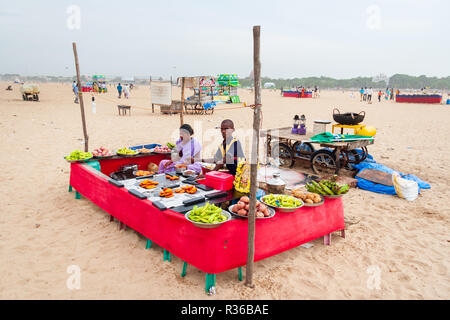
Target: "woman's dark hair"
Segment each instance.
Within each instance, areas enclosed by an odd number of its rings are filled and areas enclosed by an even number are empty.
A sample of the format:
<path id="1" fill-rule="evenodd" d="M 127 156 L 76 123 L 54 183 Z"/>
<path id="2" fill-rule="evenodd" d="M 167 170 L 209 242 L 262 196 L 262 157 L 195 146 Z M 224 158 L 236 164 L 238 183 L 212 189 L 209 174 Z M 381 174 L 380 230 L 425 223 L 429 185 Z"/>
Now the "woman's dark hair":
<path id="1" fill-rule="evenodd" d="M 183 124 L 180 128 L 180 130 L 183 129 L 189 132 L 190 135 L 193 135 L 194 133 L 193 129 L 192 128 L 189 124 Z"/>

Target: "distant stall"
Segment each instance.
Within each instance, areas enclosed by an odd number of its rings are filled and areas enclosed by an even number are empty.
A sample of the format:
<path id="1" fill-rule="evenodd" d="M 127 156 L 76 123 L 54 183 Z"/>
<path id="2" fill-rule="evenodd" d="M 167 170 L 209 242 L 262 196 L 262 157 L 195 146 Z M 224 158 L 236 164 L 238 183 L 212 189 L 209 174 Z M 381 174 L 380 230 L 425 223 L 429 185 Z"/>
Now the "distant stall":
<path id="1" fill-rule="evenodd" d="M 240 99 L 238 93 L 238 88 L 240 85 L 238 78 L 236 74 L 219 74 L 217 81 L 217 85 L 214 97 L 214 101 L 223 102 L 240 103 Z"/>
<path id="2" fill-rule="evenodd" d="M 103 93 L 107 93 L 106 78 L 104 75 L 93 75 L 92 80 L 92 91 L 94 92 Z"/>
<path id="3" fill-rule="evenodd" d="M 306 90 L 302 92 L 302 90 L 282 90 L 282 96 L 285 97 L 305 98 L 312 98 L 312 91 L 308 90 Z"/>
<path id="4" fill-rule="evenodd" d="M 442 95 L 436 94 L 397 94 L 395 98 L 395 101 L 401 103 L 416 103 L 435 104 L 440 104 L 442 100 Z"/>

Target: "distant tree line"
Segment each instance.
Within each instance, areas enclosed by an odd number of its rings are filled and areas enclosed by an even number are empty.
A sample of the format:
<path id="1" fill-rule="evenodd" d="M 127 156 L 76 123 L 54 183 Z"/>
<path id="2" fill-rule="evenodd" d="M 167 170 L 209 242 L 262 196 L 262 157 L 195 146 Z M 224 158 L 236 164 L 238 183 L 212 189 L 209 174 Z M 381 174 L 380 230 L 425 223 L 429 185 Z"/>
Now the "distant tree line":
<path id="1" fill-rule="evenodd" d="M 450 89 L 450 77 L 443 78 L 429 77 L 422 75 L 417 77 L 401 74 L 395 74 L 388 79 L 388 84 L 384 81 L 374 81 L 372 77 L 359 77 L 348 79 L 336 79 L 328 77 L 313 77 L 286 79 L 275 79 L 266 77 L 262 77 L 261 80 L 262 85 L 267 82 L 271 82 L 274 83 L 277 89 L 285 88 L 285 89 L 304 86 L 302 87 L 311 88 L 317 86 L 323 89 L 328 88 L 346 88 L 346 89 L 363 87 L 382 88 L 390 87 L 402 89 L 419 89 L 423 88 L 438 89 Z M 253 87 L 253 81 L 250 77 L 239 79 L 239 80 L 242 87 Z"/>

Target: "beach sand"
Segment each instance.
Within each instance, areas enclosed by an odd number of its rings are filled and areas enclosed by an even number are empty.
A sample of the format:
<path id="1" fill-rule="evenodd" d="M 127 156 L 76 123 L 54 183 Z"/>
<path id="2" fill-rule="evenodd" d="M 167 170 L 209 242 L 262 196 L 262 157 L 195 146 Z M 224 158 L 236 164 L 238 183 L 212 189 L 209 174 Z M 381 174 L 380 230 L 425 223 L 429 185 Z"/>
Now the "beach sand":
<path id="1" fill-rule="evenodd" d="M 332 246 L 324 246 L 322 239 L 314 240 L 312 248 L 299 247 L 255 263 L 254 289 L 250 289 L 238 280 L 236 269 L 216 275 L 216 296 L 207 296 L 204 291 L 205 274 L 190 265 L 186 277 L 180 278 L 182 263 L 178 258 L 163 262 L 163 249 L 156 245 L 145 251 L 145 238 L 130 229 L 119 231 L 118 222 L 110 222 L 108 214 L 85 198 L 74 200 L 74 193 L 68 193 L 70 165 L 62 158 L 76 148 L 83 149 L 83 135 L 79 105 L 74 103 L 70 84 L 41 84 L 40 102 L 24 102 L 16 84 L 11 92 L 3 90 L 10 83 L 0 82 L 0 140 L 2 169 L 0 173 L 0 298 L 6 299 L 450 299 L 449 264 L 449 249 L 450 149 L 447 139 L 450 135 L 450 108 L 444 105 L 397 104 L 389 101 L 374 101 L 371 105 L 359 101 L 359 97 L 351 98 L 349 91 L 322 91 L 319 99 L 282 98 L 279 91 L 263 90 L 263 128 L 291 126 L 294 114 L 306 114 L 308 130 L 312 130 L 314 119 L 331 119 L 334 106 L 344 112 L 366 111 L 365 124 L 377 127 L 376 143 L 368 148 L 376 161 L 401 172 L 413 174 L 431 184 L 432 189 L 423 191 L 416 201 L 410 202 L 397 197 L 353 189 L 343 198 L 347 224 L 345 239 L 333 233 Z M 110 93 L 96 97 L 97 114 L 91 114 L 91 94 L 84 94 L 90 151 L 102 145 L 111 149 L 146 143 L 165 143 L 175 139 L 180 124 L 178 115 L 161 115 L 158 106 L 152 114 L 149 86 L 137 86 L 128 101 L 116 99 L 116 89 L 109 87 Z M 248 109 L 219 110 L 230 106 L 220 105 L 213 115 L 184 115 L 185 122 L 193 125 L 197 138 L 204 138 L 206 156 L 214 150 L 220 140 L 220 134 L 216 128 L 224 118 L 233 118 L 240 138 L 252 127 L 252 111 Z M 70 275 L 67 270 L 70 265 L 79 266 L 81 271 L 81 289 L 69 290 L 66 283 Z M 132 109 L 131 116 L 119 116 L 116 105 L 120 102 L 141 107 Z M 253 93 L 243 89 L 239 92 L 242 101 L 253 103 Z M 174 97 L 179 99 L 180 89 L 174 87 Z M 245 139 L 247 153 L 249 139 Z"/>

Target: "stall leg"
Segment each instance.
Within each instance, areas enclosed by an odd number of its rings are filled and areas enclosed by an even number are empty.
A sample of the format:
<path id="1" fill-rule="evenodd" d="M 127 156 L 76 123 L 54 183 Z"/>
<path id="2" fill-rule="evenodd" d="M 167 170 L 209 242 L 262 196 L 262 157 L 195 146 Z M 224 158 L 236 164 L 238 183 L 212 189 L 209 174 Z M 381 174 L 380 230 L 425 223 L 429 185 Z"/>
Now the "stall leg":
<path id="1" fill-rule="evenodd" d="M 238 277 L 239 281 L 242 281 L 243 279 L 242 267 L 238 267 Z"/>
<path id="2" fill-rule="evenodd" d="M 73 189 L 71 185 L 69 183 L 69 187 L 68 192 L 72 192 Z"/>
<path id="3" fill-rule="evenodd" d="M 81 195 L 77 190 L 75 193 L 75 199 L 81 199 Z"/>
<path id="4" fill-rule="evenodd" d="M 324 237 L 324 245 L 331 245 L 331 233 L 326 235 Z"/>
<path id="5" fill-rule="evenodd" d="M 187 268 L 187 264 L 188 266 L 187 262 L 183 262 L 183 267 L 181 275 L 181 277 L 184 277 L 186 274 Z"/>
<path id="6" fill-rule="evenodd" d="M 146 244 L 146 248 L 144 249 L 150 249 L 152 244 L 152 241 L 149 239 L 147 239 Z"/>
<path id="7" fill-rule="evenodd" d="M 215 287 L 215 283 L 216 275 L 214 274 L 210 274 L 206 273 L 205 290 L 208 294 L 211 291 L 214 291 L 214 289 L 212 290 L 211 289 Z"/>
<path id="8" fill-rule="evenodd" d="M 113 222 L 114 220 L 114 218 L 111 214 L 110 216 L 110 222 Z"/>
<path id="9" fill-rule="evenodd" d="M 343 230 L 345 229 L 341 230 L 341 237 L 344 238 L 345 238 L 345 230 Z"/>
<path id="10" fill-rule="evenodd" d="M 165 249 L 164 250 L 164 254 L 163 261 L 167 261 L 166 260 L 170 262 L 171 262 L 171 253 Z"/>

